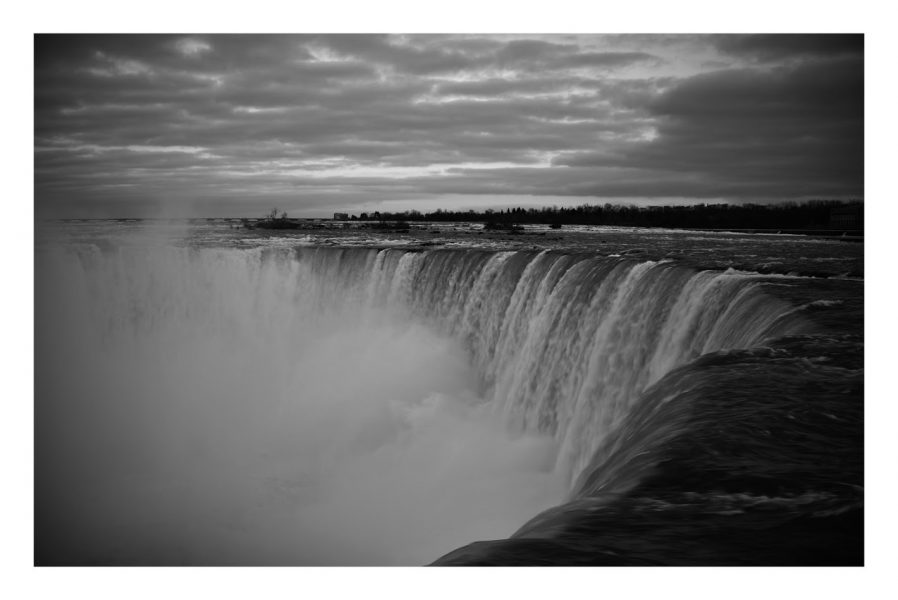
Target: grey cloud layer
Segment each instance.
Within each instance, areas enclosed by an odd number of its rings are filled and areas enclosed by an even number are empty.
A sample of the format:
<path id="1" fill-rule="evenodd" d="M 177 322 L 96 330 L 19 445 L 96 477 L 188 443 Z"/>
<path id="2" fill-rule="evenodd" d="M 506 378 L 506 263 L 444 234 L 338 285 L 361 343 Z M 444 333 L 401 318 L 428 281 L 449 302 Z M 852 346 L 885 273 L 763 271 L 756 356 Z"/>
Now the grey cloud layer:
<path id="1" fill-rule="evenodd" d="M 252 36 L 40 36 L 35 41 L 35 186 L 38 207 L 88 207 L 96 212 L 132 212 L 153 200 L 219 201 L 231 211 L 256 215 L 262 202 L 276 201 L 295 211 L 358 205 L 377 199 L 431 198 L 440 194 L 530 196 L 716 198 L 734 200 L 863 195 L 863 39 L 859 36 L 397 36 L 366 35 Z M 725 67 L 709 71 L 709 57 Z"/>

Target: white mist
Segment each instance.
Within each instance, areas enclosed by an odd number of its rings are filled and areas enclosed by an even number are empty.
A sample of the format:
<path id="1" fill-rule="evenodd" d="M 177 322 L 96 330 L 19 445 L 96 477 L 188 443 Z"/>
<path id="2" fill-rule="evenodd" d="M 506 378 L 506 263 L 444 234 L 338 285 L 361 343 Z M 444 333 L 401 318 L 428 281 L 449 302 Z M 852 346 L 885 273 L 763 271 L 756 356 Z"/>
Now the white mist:
<path id="1" fill-rule="evenodd" d="M 510 433 L 482 398 L 477 374 L 463 346 L 412 317 L 401 307 L 366 302 L 364 285 L 349 290 L 321 278 L 287 254 L 270 256 L 259 250 L 173 248 L 143 240 L 140 245 L 105 251 L 42 248 L 37 257 L 37 317 L 36 460 L 38 548 L 50 562 L 111 564 L 420 565 L 470 541 L 506 537 L 532 516 L 563 499 L 566 482 L 551 473 L 555 447 L 550 439 Z"/>

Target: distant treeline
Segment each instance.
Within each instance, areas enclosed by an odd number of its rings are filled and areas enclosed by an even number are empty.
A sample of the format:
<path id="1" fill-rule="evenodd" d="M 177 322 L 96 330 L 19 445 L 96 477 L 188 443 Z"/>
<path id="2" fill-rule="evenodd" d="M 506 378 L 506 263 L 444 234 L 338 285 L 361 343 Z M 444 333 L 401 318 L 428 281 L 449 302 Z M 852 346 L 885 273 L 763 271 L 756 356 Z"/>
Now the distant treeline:
<path id="1" fill-rule="evenodd" d="M 863 201 L 816 200 L 801 203 L 793 202 L 774 204 L 706 204 L 675 206 L 591 205 L 586 204 L 574 207 L 514 208 L 502 210 L 468 211 L 454 211 L 441 209 L 427 213 L 412 210 L 399 213 L 382 212 L 362 213 L 357 219 L 364 221 L 406 221 L 481 222 L 510 225 L 517 224 L 542 224 L 559 225 L 570 224 L 649 227 L 717 229 L 838 230 L 863 230 Z"/>

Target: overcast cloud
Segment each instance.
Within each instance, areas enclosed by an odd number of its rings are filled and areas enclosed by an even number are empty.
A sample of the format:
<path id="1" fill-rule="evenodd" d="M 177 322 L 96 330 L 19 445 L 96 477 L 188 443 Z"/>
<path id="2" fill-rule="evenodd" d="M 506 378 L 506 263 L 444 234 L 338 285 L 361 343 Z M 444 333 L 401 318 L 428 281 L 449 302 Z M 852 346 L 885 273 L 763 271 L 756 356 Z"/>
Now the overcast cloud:
<path id="1" fill-rule="evenodd" d="M 863 196 L 863 37 L 842 35 L 664 36 L 299 35 L 295 36 L 215 35 L 114 36 L 106 35 L 40 35 L 35 37 L 35 188 L 37 213 L 44 216 L 143 216 L 171 210 L 214 216 L 260 216 L 276 205 L 294 216 L 326 216 L 335 211 L 389 210 L 619 202 L 772 201 Z"/>

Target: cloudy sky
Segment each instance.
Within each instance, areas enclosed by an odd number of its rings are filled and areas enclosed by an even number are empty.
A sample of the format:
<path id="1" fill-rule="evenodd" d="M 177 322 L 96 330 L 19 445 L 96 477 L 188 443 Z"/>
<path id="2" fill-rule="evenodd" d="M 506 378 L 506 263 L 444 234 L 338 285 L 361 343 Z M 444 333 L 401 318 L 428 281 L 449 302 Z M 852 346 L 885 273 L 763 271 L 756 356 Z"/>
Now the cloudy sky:
<path id="1" fill-rule="evenodd" d="M 337 211 L 473 208 L 604 203 L 758 202 L 863 196 L 863 40 L 862 36 L 770 35 L 525 35 L 503 36 L 465 35 L 123 35 L 35 36 L 35 206 L 40 216 L 150 216 L 157 215 L 260 216 L 276 206 L 294 216 L 327 216 Z"/>

